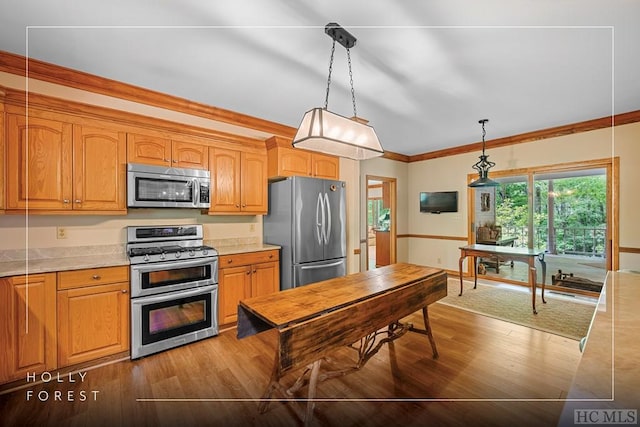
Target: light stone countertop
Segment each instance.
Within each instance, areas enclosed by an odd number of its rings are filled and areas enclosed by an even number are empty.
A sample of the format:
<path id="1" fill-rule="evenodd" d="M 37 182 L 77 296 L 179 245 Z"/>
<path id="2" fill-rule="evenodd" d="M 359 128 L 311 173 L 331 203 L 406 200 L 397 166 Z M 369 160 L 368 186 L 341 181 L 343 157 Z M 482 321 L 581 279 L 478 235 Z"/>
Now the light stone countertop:
<path id="1" fill-rule="evenodd" d="M 10 261 L 0 262 L 0 277 L 25 275 L 26 273 L 33 274 L 73 270 L 80 269 L 106 267 L 129 265 L 129 260 L 125 253 L 120 254 L 108 254 L 54 258 L 47 258 Z"/>
<path id="2" fill-rule="evenodd" d="M 587 338 L 583 353 L 565 403 L 558 425 L 563 426 L 574 425 L 576 420 L 581 420 L 585 423 L 598 424 L 629 424 L 637 424 L 637 412 L 639 408 L 640 366 L 638 359 L 640 344 L 637 336 L 640 314 L 637 304 L 640 299 L 640 274 L 609 271 Z M 603 422 L 608 418 L 609 422 Z"/>
<path id="3" fill-rule="evenodd" d="M 276 250 L 280 249 L 280 246 L 273 245 L 267 244 L 242 244 L 244 245 L 224 246 L 216 247 L 219 255 L 229 255 L 243 253 L 257 252 L 271 250 Z"/>
<path id="4" fill-rule="evenodd" d="M 0 251 L 0 277 L 18 276 L 28 274 L 33 274 L 83 269 L 129 265 L 129 259 L 124 251 L 124 247 L 119 245 L 101 247 L 54 248 L 44 249 L 30 249 L 26 251 Z M 216 247 L 220 255 L 224 255 L 272 250 L 281 248 L 277 246 L 264 244 L 251 243 Z"/>

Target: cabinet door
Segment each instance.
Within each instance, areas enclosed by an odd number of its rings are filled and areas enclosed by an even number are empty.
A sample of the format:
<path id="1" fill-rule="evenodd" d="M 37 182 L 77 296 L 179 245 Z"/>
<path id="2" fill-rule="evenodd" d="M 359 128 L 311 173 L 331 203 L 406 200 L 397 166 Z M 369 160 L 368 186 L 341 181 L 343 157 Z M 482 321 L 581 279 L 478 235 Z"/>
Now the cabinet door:
<path id="1" fill-rule="evenodd" d="M 251 270 L 250 266 L 235 267 L 220 269 L 219 274 L 219 323 L 221 325 L 237 321 L 237 308 L 239 301 L 248 297 L 251 291 Z"/>
<path id="2" fill-rule="evenodd" d="M 278 147 L 276 152 L 278 157 L 278 176 L 310 176 L 312 172 L 311 161 L 311 153 L 300 149 Z"/>
<path id="3" fill-rule="evenodd" d="M 251 297 L 261 296 L 279 291 L 279 263 L 276 261 L 270 262 L 252 265 L 251 279 L 252 283 Z"/>
<path id="4" fill-rule="evenodd" d="M 169 167 L 171 164 L 171 140 L 157 137 L 137 134 L 127 134 L 127 161 L 131 163 L 139 163 L 152 165 L 165 166 Z"/>
<path id="5" fill-rule="evenodd" d="M 86 287 L 58 291 L 58 359 L 60 367 L 67 366 L 129 350 L 129 284 L 124 282 L 112 284 Z"/>
<path id="6" fill-rule="evenodd" d="M 7 121 L 7 209 L 42 209 L 61 210 L 72 209 L 71 199 L 72 195 L 72 124 L 46 119 L 9 114 Z"/>
<path id="7" fill-rule="evenodd" d="M 56 294 L 56 280 L 55 273 L 34 275 L 13 277 L 0 280 L 0 303 L 2 307 L 0 311 L 0 350 L 3 356 L 0 360 L 0 383 L 25 378 L 27 372 L 42 372 L 57 368 L 56 335 L 56 306 L 55 302 Z"/>
<path id="8" fill-rule="evenodd" d="M 210 212 L 240 212 L 241 190 L 241 155 L 239 151 L 214 148 L 209 150 L 209 164 L 211 176 L 211 201 Z"/>
<path id="9" fill-rule="evenodd" d="M 75 125 L 73 131 L 74 187 L 73 210 L 126 210 L 126 134 L 122 132 L 112 131 Z"/>
<path id="10" fill-rule="evenodd" d="M 5 208 L 5 188 L 6 184 L 5 165 L 5 136 L 4 115 L 4 105 L 0 105 L 0 214 Z"/>
<path id="11" fill-rule="evenodd" d="M 321 154 L 313 153 L 311 157 L 312 167 L 312 175 L 315 177 L 339 180 L 339 158 L 332 156 Z"/>
<path id="12" fill-rule="evenodd" d="M 172 141 L 172 165 L 175 167 L 198 169 L 208 169 L 208 147 L 200 144 L 178 141 Z"/>
<path id="13" fill-rule="evenodd" d="M 265 154 L 243 152 L 241 165 L 241 211 L 254 214 L 266 214 L 268 209 L 267 200 L 267 158 Z"/>

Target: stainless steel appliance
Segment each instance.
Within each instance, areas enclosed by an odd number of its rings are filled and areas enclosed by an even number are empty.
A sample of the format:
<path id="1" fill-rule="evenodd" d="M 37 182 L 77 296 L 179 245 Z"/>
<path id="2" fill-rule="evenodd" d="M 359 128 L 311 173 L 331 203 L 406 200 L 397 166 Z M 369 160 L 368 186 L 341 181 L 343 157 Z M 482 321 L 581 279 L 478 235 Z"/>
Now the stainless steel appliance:
<path id="1" fill-rule="evenodd" d="M 287 289 L 335 277 L 346 275 L 346 208 L 345 183 L 341 181 L 302 177 L 290 177 L 285 180 L 269 183 L 269 214 L 263 217 L 263 241 L 267 243 L 281 246 L 281 290 Z"/>
<path id="2" fill-rule="evenodd" d="M 179 168 L 175 168 L 129 163 L 127 167 L 127 201 L 129 207 L 139 207 L 146 208 L 150 207 L 173 208 L 210 208 L 210 172 L 206 170 Z"/>
<path id="3" fill-rule="evenodd" d="M 217 308 L 218 304 L 218 252 L 213 248 L 203 245 L 203 225 L 185 225 L 181 226 L 145 226 L 127 227 L 127 252 L 130 260 L 131 302 L 131 357 L 134 359 L 218 334 Z"/>

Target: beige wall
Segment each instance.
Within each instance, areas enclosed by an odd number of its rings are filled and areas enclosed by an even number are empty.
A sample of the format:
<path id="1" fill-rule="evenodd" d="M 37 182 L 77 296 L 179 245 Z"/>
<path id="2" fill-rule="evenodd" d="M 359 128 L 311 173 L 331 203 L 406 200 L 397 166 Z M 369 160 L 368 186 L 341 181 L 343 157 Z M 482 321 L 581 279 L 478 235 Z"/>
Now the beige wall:
<path id="1" fill-rule="evenodd" d="M 640 224 L 637 220 L 640 204 L 637 186 L 640 181 L 640 122 L 608 129 L 604 129 L 505 147 L 487 150 L 490 160 L 496 163 L 495 171 L 615 157 L 620 157 L 620 192 L 619 243 L 620 247 L 640 248 Z M 404 202 L 399 201 L 400 217 L 407 217 L 406 228 L 401 233 L 466 239 L 468 230 L 467 224 L 468 210 L 466 199 L 467 190 L 466 183 L 467 174 L 475 173 L 471 167 L 478 159 L 479 153 L 466 153 L 458 155 L 407 164 L 407 173 L 393 161 L 378 159 L 365 162 L 361 167 L 363 180 L 366 171 L 386 170 L 388 176 L 402 177 L 407 186 Z M 456 271 L 458 267 L 459 249 L 465 241 L 436 238 L 401 238 L 398 245 L 406 248 L 406 252 L 398 260 L 440 267 Z M 437 215 L 419 213 L 418 196 L 421 191 L 450 191 L 460 191 L 459 212 Z M 620 253 L 620 269 L 640 270 L 640 254 Z"/>
<path id="2" fill-rule="evenodd" d="M 366 260 L 365 256 L 367 248 L 366 243 L 367 234 L 366 225 L 367 190 L 366 176 L 376 176 L 396 179 L 397 195 L 397 216 L 396 231 L 398 235 L 405 234 L 409 232 L 406 207 L 409 203 L 407 195 L 408 181 L 408 163 L 378 158 L 369 160 L 360 162 L 360 192 L 359 196 L 360 210 L 359 239 L 362 243 L 360 244 L 361 254 L 360 267 L 362 271 L 366 270 Z M 407 261 L 407 239 L 399 238 L 397 242 L 397 262 Z"/>

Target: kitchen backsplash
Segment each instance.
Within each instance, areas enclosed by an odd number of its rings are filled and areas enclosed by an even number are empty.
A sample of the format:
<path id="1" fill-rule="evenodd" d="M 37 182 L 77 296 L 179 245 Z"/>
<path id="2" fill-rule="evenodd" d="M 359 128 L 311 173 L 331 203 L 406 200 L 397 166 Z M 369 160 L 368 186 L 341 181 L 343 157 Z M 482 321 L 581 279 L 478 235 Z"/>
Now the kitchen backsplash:
<path id="1" fill-rule="evenodd" d="M 201 215 L 199 211 L 183 210 L 140 209 L 131 212 L 125 216 L 114 216 L 34 215 L 30 216 L 6 215 L 0 216 L 0 256 L 26 257 L 28 251 L 37 251 L 28 253 L 30 258 L 50 255 L 53 251 L 57 253 L 74 253 L 80 251 L 103 250 L 96 248 L 103 247 L 107 249 L 116 247 L 123 251 L 126 243 L 126 226 L 161 225 L 203 224 L 204 238 L 227 246 L 238 244 L 251 244 L 262 243 L 262 216 L 215 216 Z M 58 238 L 61 230 L 64 238 Z"/>

